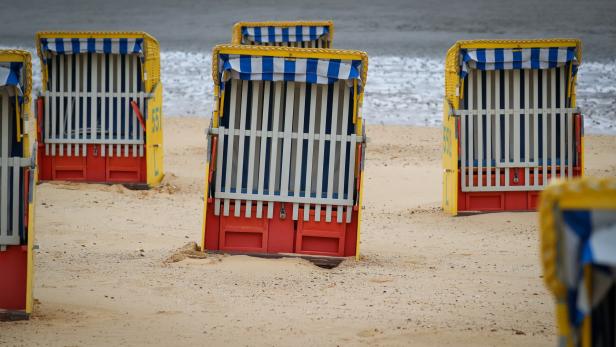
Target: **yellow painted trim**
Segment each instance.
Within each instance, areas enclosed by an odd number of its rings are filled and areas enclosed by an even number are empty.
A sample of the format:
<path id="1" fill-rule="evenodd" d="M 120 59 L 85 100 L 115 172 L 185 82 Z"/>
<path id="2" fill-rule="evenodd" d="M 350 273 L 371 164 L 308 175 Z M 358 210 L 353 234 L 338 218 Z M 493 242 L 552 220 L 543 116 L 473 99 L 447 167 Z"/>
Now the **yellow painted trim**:
<path id="1" fill-rule="evenodd" d="M 360 260 L 360 246 L 361 232 L 361 228 L 363 211 L 363 190 L 364 172 L 362 168 L 360 175 L 358 206 L 357 236 L 356 247 L 356 254 L 355 258 L 357 261 Z M 362 159 L 365 160 L 365 158 Z"/>
<path id="2" fill-rule="evenodd" d="M 331 47 L 332 45 L 334 33 L 334 26 L 333 21 L 329 20 L 323 21 L 274 21 L 236 22 L 233 27 L 232 32 L 232 37 L 231 44 L 242 44 L 242 35 L 241 28 L 250 26 L 251 27 L 266 27 L 271 26 L 284 28 L 293 27 L 298 25 L 307 26 L 327 26 L 329 30 L 328 39 L 328 46 Z"/>
<path id="3" fill-rule="evenodd" d="M 358 107 L 357 103 L 358 99 L 357 86 L 357 80 L 354 80 L 353 83 L 353 123 L 356 124 L 357 122 L 357 111 Z"/>
<path id="4" fill-rule="evenodd" d="M 201 250 L 205 252 L 205 244 L 206 232 L 205 232 L 207 217 L 208 194 L 209 188 L 209 173 L 210 161 L 206 159 L 205 168 L 205 172 L 204 195 L 204 199 L 203 214 L 202 227 L 201 232 L 202 230 Z"/>

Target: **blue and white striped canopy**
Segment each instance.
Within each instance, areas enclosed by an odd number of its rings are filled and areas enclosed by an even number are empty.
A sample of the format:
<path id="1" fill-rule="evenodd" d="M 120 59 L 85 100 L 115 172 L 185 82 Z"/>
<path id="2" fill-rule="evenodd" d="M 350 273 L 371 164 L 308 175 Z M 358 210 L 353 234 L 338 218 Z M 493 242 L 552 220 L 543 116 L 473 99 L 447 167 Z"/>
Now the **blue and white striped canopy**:
<path id="1" fill-rule="evenodd" d="M 48 54 L 67 54 L 90 53 L 104 53 L 127 54 L 136 54 L 143 55 L 143 38 L 55 38 L 55 39 L 41 38 L 41 48 L 45 57 Z"/>
<path id="2" fill-rule="evenodd" d="M 7 86 L 16 86 L 19 92 L 21 93 L 22 87 L 21 73 L 23 65 L 22 63 L 14 62 L 8 63 L 0 63 L 0 87 Z"/>
<path id="3" fill-rule="evenodd" d="M 559 238 L 559 252 L 567 256 L 558 256 L 559 262 L 560 276 L 567 288 L 567 298 L 570 314 L 570 322 L 575 326 L 580 326 L 585 316 L 589 315 L 595 305 L 599 303 L 609 289 L 616 277 L 616 210 L 572 210 L 562 212 L 562 219 L 564 227 Z M 583 269 L 585 265 L 593 265 L 593 283 L 592 302 L 586 289 Z"/>
<path id="4" fill-rule="evenodd" d="M 250 27 L 242 27 L 242 34 L 245 42 L 250 41 L 261 43 L 295 42 L 314 41 L 329 33 L 329 28 L 326 26 L 305 26 L 300 25 L 292 27 L 262 26 Z"/>
<path id="5" fill-rule="evenodd" d="M 492 49 L 462 49 L 460 52 L 460 77 L 465 78 L 471 68 L 485 71 L 500 70 L 523 69 L 548 69 L 562 66 L 570 62 L 573 62 L 573 74 L 577 71 L 576 47 L 553 47 L 551 48 L 540 48 L 506 49 L 502 48 Z"/>
<path id="6" fill-rule="evenodd" d="M 223 83 L 230 79 L 276 81 L 293 81 L 323 84 L 328 84 L 340 80 L 361 79 L 361 60 L 318 59 L 314 58 L 297 58 L 291 59 L 283 57 L 237 55 L 219 54 L 219 80 Z"/>

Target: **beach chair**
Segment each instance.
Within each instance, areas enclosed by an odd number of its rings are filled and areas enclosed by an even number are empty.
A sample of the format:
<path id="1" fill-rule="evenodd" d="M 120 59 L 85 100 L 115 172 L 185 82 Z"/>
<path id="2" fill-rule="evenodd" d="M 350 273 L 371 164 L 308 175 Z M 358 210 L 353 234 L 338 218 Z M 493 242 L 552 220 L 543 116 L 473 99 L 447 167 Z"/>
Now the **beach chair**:
<path id="1" fill-rule="evenodd" d="M 367 54 L 356 51 L 229 45 L 218 45 L 213 52 L 213 78 L 215 82 L 215 108 L 208 138 L 202 247 L 206 250 L 245 253 L 293 253 L 340 257 L 358 255 L 365 139 L 361 108 L 367 72 Z"/>
<path id="2" fill-rule="evenodd" d="M 333 21 L 269 21 L 265 22 L 238 22 L 233 26 L 232 44 L 253 45 L 278 46 L 300 47 L 309 48 L 331 48 L 333 39 L 334 29 Z"/>
<path id="3" fill-rule="evenodd" d="M 443 209 L 454 215 L 464 211 L 499 211 L 532 210 L 536 208 L 539 194 L 552 178 L 569 178 L 583 175 L 583 128 L 582 117 L 575 104 L 576 71 L 581 61 L 580 41 L 572 39 L 553 39 L 549 40 L 492 40 L 460 41 L 448 50 L 446 64 L 446 81 L 443 122 Z"/>
<path id="4" fill-rule="evenodd" d="M 146 187 L 158 184 L 163 176 L 162 121 L 162 87 L 160 77 L 160 55 L 158 42 L 150 35 L 140 32 L 41 32 L 36 35 L 37 52 L 41 61 L 42 91 L 37 103 L 40 135 L 39 168 L 41 180 L 57 180 L 114 183 Z"/>
<path id="5" fill-rule="evenodd" d="M 32 281 L 34 226 L 34 191 L 36 187 L 35 152 L 35 134 L 31 132 L 34 120 L 30 112 L 32 76 L 31 56 L 29 52 L 18 50 L 0 50 L 0 320 L 26 319 L 32 311 Z"/>
<path id="6" fill-rule="evenodd" d="M 604 179 L 588 178 L 563 181 L 550 185 L 541 195 L 539 212 L 541 223 L 541 255 L 545 282 L 556 299 L 556 319 L 560 346 L 616 346 L 616 178 Z"/>

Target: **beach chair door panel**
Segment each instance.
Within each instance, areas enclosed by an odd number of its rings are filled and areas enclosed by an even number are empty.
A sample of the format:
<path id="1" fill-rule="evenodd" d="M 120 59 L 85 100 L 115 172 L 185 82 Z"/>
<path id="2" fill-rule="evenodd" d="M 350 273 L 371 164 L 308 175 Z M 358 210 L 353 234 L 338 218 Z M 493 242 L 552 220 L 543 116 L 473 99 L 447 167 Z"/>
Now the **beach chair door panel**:
<path id="1" fill-rule="evenodd" d="M 225 86 L 226 100 L 220 126 L 217 154 L 215 189 L 215 215 L 229 215 L 273 219 L 274 203 L 292 203 L 292 210 L 280 212 L 290 215 L 293 220 L 303 219 L 308 222 L 311 209 L 315 210 L 314 219 L 320 220 L 321 210 L 325 210 L 325 220 L 330 223 L 335 210 L 335 222 L 340 223 L 348 222 L 351 218 L 353 202 L 356 138 L 351 120 L 351 90 L 344 81 L 322 85 L 299 82 L 242 81 L 234 79 Z"/>
<path id="2" fill-rule="evenodd" d="M 465 93 L 460 117 L 460 148 L 461 188 L 462 192 L 485 191 L 534 191 L 542 190 L 552 178 L 568 178 L 574 176 L 574 167 L 579 164 L 576 154 L 576 141 L 574 137 L 576 122 L 575 110 L 571 108 L 568 93 L 569 80 L 568 65 L 550 69 L 519 69 L 488 71 L 470 69 L 464 84 Z"/>
<path id="3" fill-rule="evenodd" d="M 13 91 L 9 94 L 9 90 L 15 87 L 9 87 L 0 87 L 0 251 L 4 251 L 9 245 L 20 245 L 25 236 L 25 224 L 23 219 L 24 211 L 24 191 L 27 184 L 24 180 L 24 168 L 31 166 L 31 160 L 22 157 L 21 146 L 19 146 L 20 139 L 18 131 L 15 105 L 16 99 Z"/>

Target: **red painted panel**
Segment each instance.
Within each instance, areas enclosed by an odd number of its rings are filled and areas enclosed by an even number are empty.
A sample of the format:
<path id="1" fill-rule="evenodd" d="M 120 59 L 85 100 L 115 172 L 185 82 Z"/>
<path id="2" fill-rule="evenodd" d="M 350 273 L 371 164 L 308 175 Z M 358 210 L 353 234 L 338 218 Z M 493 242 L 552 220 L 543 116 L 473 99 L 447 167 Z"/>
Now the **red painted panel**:
<path id="1" fill-rule="evenodd" d="M 295 253 L 318 255 L 333 256 L 344 256 L 345 245 L 346 223 L 337 223 L 336 212 L 332 211 L 332 222 L 325 222 L 325 211 L 321 210 L 321 217 L 319 222 L 314 221 L 315 212 L 310 210 L 310 221 L 305 221 L 301 217 L 298 222 Z M 303 209 L 300 209 L 300 215 L 303 215 Z"/>
<path id="2" fill-rule="evenodd" d="M 219 250 L 219 242 L 220 224 L 220 220 L 219 216 L 214 215 L 214 204 L 213 199 L 210 201 L 208 201 L 207 214 L 205 229 L 205 250 Z"/>
<path id="3" fill-rule="evenodd" d="M 27 246 L 8 246 L 6 251 L 0 251 L 0 309 L 11 310 L 25 310 L 26 306 L 27 263 Z"/>
<path id="4" fill-rule="evenodd" d="M 269 222 L 268 244 L 267 251 L 269 253 L 292 253 L 294 250 L 295 223 L 292 218 L 293 205 L 288 203 L 284 204 L 285 208 L 285 213 L 284 220 L 281 216 L 281 211 L 282 203 L 275 203 L 274 206 L 273 218 Z M 254 211 L 251 218 L 255 218 Z"/>
<path id="5" fill-rule="evenodd" d="M 269 226 L 267 218 L 245 218 L 245 205 L 240 208 L 240 217 L 234 217 L 234 206 L 231 207 L 229 216 L 220 216 L 220 230 L 219 249 L 226 251 L 251 252 L 263 253 L 267 252 L 268 236 L 268 228 Z M 253 207 L 253 217 L 257 207 Z"/>
<path id="6" fill-rule="evenodd" d="M 354 206 L 354 210 L 353 208 L 351 223 L 346 224 L 345 239 L 345 247 L 344 256 L 355 256 L 357 249 L 357 232 L 358 212 L 355 208 L 358 206 Z"/>

